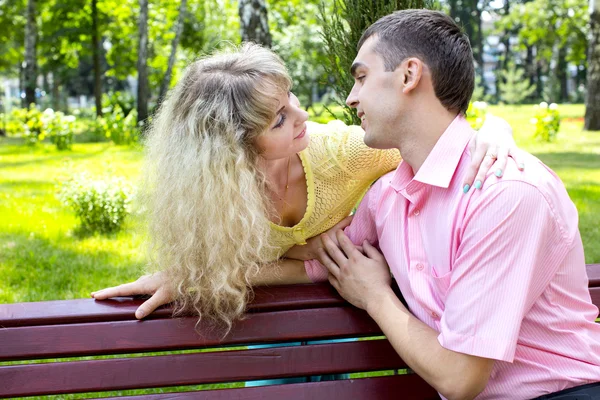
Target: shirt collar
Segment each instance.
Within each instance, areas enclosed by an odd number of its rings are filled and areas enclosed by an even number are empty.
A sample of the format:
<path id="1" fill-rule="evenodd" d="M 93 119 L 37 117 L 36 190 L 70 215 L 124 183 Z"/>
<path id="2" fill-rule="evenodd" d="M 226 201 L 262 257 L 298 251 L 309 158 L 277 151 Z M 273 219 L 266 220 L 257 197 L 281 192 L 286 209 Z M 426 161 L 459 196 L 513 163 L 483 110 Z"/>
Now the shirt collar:
<path id="1" fill-rule="evenodd" d="M 463 153 L 468 143 L 474 132 L 464 117 L 459 114 L 446 129 L 437 142 L 416 175 L 414 175 L 411 166 L 404 162 L 401 163 L 392 177 L 391 186 L 397 191 L 403 190 L 413 181 L 417 181 L 424 184 L 436 186 L 444 188 L 448 188 L 456 170 Z"/>

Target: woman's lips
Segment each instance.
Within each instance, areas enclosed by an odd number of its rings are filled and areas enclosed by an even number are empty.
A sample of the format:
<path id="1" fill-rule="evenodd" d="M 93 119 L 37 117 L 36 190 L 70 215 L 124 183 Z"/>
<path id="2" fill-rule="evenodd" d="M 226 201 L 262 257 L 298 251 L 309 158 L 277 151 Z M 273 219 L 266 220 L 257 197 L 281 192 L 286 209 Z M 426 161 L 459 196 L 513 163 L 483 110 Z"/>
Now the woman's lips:
<path id="1" fill-rule="evenodd" d="M 295 139 L 299 139 L 305 136 L 306 132 L 306 127 L 304 127 L 304 128 L 300 134 L 296 137 L 295 138 Z"/>

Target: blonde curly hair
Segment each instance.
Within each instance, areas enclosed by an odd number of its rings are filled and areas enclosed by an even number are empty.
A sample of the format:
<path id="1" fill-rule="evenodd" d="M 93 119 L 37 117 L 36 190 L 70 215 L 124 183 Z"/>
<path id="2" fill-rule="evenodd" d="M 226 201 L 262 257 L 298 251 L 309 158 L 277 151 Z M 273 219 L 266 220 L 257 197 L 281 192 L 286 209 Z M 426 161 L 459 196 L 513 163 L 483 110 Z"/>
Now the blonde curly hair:
<path id="1" fill-rule="evenodd" d="M 200 317 L 223 323 L 230 329 L 232 322 L 242 314 L 251 296 L 250 278 L 259 271 L 260 266 L 272 260 L 273 248 L 269 243 L 270 226 L 268 217 L 271 204 L 265 193 L 266 177 L 258 168 L 259 155 L 255 139 L 269 128 L 277 113 L 276 93 L 289 92 L 291 81 L 283 62 L 271 51 L 254 44 L 246 44 L 238 48 L 196 61 L 187 67 L 183 77 L 168 95 L 149 128 L 145 142 L 146 152 L 142 200 L 147 209 L 151 269 L 163 271 L 173 293 L 177 294 L 175 315 L 192 312 Z"/>

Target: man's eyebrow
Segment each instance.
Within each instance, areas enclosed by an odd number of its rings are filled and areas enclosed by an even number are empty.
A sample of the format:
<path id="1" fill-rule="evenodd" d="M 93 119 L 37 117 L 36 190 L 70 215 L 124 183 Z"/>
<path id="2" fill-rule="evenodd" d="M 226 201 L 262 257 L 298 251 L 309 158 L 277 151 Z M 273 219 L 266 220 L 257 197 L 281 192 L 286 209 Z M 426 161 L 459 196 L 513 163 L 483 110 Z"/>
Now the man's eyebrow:
<path id="1" fill-rule="evenodd" d="M 353 77 L 357 76 L 356 75 L 356 70 L 361 67 L 365 67 L 365 64 L 360 62 L 354 62 L 351 67 L 350 72 Z"/>

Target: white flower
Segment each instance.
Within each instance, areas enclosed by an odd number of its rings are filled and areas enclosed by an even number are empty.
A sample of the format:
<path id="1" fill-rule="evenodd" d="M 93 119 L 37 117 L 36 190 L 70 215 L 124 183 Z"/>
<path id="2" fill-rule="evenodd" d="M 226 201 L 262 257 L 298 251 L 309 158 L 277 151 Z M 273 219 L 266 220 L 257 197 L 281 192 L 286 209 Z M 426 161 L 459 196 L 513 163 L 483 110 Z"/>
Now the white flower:
<path id="1" fill-rule="evenodd" d="M 482 101 L 475 101 L 473 104 L 474 108 L 480 109 L 482 110 L 487 108 L 487 103 Z"/>
<path id="2" fill-rule="evenodd" d="M 538 120 L 537 118 L 531 118 L 530 121 L 531 124 L 537 124 Z"/>
<path id="3" fill-rule="evenodd" d="M 549 105 L 549 109 L 552 110 L 556 110 L 558 107 L 556 103 L 552 103 Z"/>
<path id="4" fill-rule="evenodd" d="M 540 106 L 543 109 L 547 109 L 548 107 L 548 103 L 544 102 L 542 102 L 541 101 Z"/>

